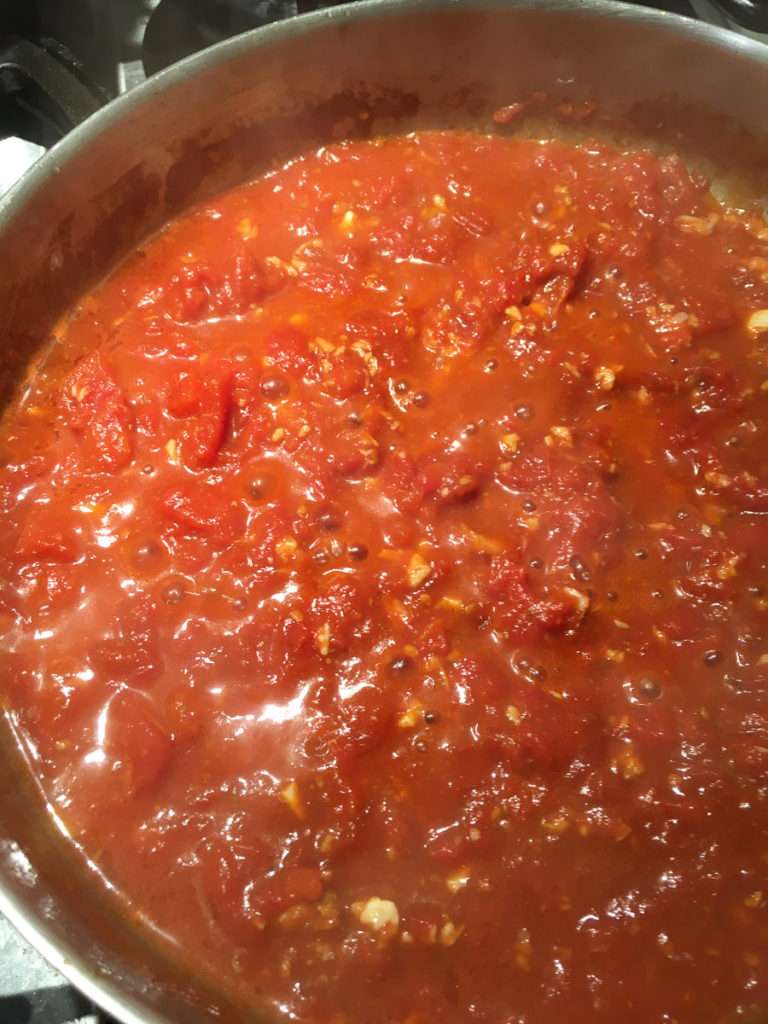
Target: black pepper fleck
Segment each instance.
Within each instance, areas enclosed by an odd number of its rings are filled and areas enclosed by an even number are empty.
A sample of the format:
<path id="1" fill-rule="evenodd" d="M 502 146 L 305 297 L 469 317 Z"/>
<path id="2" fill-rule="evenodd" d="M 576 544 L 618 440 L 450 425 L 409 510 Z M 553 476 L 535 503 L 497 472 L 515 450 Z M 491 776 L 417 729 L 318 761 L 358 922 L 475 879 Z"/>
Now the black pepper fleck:
<path id="1" fill-rule="evenodd" d="M 159 544 L 151 539 L 138 545 L 134 551 L 134 560 L 139 565 L 149 565 L 156 561 L 161 553 L 161 548 Z"/>
<path id="2" fill-rule="evenodd" d="M 591 573 L 588 566 L 580 556 L 574 555 L 569 562 L 574 578 L 581 582 L 589 582 L 591 579 Z"/>
<path id="3" fill-rule="evenodd" d="M 391 660 L 389 667 L 394 672 L 399 673 L 407 671 L 413 664 L 413 659 L 407 655 L 400 655 Z"/>
<path id="4" fill-rule="evenodd" d="M 316 525 L 322 530 L 326 532 L 334 532 L 338 530 L 341 524 L 341 516 L 335 509 L 329 508 L 324 508 L 319 511 L 315 518 Z"/>
<path id="5" fill-rule="evenodd" d="M 264 378 L 261 382 L 260 387 L 262 393 L 267 399 L 275 401 L 286 397 L 290 390 L 290 385 L 287 379 L 281 376 L 272 376 Z"/>
<path id="6" fill-rule="evenodd" d="M 275 485 L 275 478 L 269 472 L 258 472 L 246 478 L 244 482 L 244 489 L 247 495 L 258 500 L 265 498 L 271 492 Z"/>
<path id="7" fill-rule="evenodd" d="M 661 693 L 661 686 L 656 680 L 650 677 L 642 677 L 637 684 L 637 688 L 643 695 L 652 699 L 655 699 L 659 697 Z"/>
<path id="8" fill-rule="evenodd" d="M 184 599 L 186 592 L 182 584 L 174 582 L 165 586 L 161 592 L 161 597 L 164 602 L 169 605 L 174 605 L 178 604 Z"/>

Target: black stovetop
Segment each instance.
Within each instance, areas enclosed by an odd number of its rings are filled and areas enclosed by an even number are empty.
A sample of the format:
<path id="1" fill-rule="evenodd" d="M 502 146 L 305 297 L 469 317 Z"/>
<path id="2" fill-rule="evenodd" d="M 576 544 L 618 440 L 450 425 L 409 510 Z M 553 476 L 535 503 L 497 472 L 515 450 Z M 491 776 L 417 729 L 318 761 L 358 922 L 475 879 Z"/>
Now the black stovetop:
<path id="1" fill-rule="evenodd" d="M 177 60 L 242 31 L 313 10 L 336 6 L 342 0 L 0 0 L 0 194 L 46 148 L 59 139 L 81 116 Z M 67 983 L 0 916 L 0 1024 L 110 1024 L 110 1020 Z M 734 16 L 751 29 L 768 33 L 768 0 L 638 0 L 642 3 L 735 28 Z"/>

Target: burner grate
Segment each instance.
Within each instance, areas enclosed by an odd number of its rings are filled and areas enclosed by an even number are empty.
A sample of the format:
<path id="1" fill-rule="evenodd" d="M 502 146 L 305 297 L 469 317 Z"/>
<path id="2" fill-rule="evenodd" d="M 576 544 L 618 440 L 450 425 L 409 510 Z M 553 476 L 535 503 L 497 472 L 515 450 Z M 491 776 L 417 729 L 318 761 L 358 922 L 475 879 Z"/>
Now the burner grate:
<path id="1" fill-rule="evenodd" d="M 0 917 L 0 1023 L 5 1024 L 118 1024 L 95 1008 L 91 1002 L 73 988 L 24 941 L 7 920 Z"/>
<path id="2" fill-rule="evenodd" d="M 344 0 L 159 0 L 147 23 L 142 46 L 144 70 L 149 75 L 188 55 L 222 40 L 243 32 L 304 13 L 336 6 Z"/>

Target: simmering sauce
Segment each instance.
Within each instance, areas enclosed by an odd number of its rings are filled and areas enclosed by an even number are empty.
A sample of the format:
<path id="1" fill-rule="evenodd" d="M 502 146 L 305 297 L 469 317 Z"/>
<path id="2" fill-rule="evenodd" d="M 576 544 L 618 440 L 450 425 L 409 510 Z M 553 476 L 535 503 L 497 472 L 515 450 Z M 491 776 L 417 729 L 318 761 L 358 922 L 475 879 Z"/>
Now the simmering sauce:
<path id="1" fill-rule="evenodd" d="M 192 211 L 138 251 L 63 322 L 50 356 L 4 421 L 0 478 L 0 621 L 3 633 L 2 698 L 62 829 L 120 894 L 121 905 L 176 955 L 247 1002 L 320 1024 L 483 1022 L 490 1024 L 705 1024 L 768 1019 L 768 228 L 758 213 L 722 207 L 677 158 L 610 148 L 438 132 L 327 147 Z"/>

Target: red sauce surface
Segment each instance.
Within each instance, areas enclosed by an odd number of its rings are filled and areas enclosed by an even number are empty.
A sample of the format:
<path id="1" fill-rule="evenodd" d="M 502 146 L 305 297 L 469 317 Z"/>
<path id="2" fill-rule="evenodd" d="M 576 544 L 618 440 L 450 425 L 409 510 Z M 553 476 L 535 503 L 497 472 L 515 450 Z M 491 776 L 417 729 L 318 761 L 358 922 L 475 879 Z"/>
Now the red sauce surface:
<path id="1" fill-rule="evenodd" d="M 192 212 L 132 256 L 63 326 L 53 353 L 4 424 L 0 523 L 3 698 L 59 820 L 124 902 L 174 952 L 236 994 L 307 1021 L 688 1024 L 765 1019 L 768 1012 L 768 472 L 767 366 L 768 230 L 760 216 L 721 207 L 678 158 L 561 143 L 430 133 L 326 148 Z"/>

